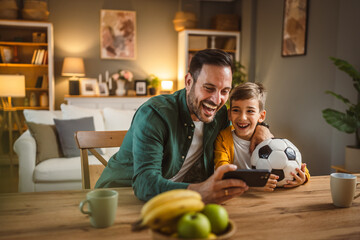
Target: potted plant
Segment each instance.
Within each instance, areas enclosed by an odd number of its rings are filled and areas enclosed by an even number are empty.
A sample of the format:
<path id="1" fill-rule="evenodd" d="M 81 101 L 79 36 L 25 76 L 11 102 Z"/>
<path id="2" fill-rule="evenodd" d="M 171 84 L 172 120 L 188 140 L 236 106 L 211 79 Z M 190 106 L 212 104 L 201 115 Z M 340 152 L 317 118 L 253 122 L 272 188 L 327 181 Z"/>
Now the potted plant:
<path id="1" fill-rule="evenodd" d="M 236 61 L 235 62 L 232 71 L 232 88 L 233 88 L 242 83 L 246 82 L 246 73 L 241 70 L 245 69 L 245 68 L 240 62 Z"/>
<path id="2" fill-rule="evenodd" d="M 326 93 L 332 95 L 346 104 L 348 108 L 345 112 L 340 112 L 336 110 L 328 108 L 322 111 L 325 121 L 340 131 L 350 134 L 355 133 L 356 142 L 355 146 L 347 146 L 345 153 L 345 169 L 352 171 L 360 171 L 360 105 L 360 73 L 350 64 L 347 61 L 331 57 L 330 58 L 339 69 L 344 72 L 348 74 L 353 80 L 353 85 L 358 94 L 358 98 L 357 103 L 351 103 L 350 100 L 342 96 L 331 91 L 326 91 Z"/>
<path id="3" fill-rule="evenodd" d="M 152 74 L 146 79 L 149 87 L 149 94 L 151 95 L 155 95 L 159 86 L 160 86 L 160 80 L 156 75 Z"/>

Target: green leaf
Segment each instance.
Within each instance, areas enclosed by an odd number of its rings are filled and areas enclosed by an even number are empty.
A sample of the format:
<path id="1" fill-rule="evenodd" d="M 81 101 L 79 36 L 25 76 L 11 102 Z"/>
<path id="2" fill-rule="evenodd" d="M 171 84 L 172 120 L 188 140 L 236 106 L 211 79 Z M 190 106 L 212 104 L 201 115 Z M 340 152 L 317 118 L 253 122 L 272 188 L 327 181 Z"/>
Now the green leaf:
<path id="1" fill-rule="evenodd" d="M 338 68 L 346 73 L 353 78 L 354 81 L 359 82 L 360 82 L 360 73 L 350 64 L 347 61 L 340 59 L 332 57 L 330 57 L 330 58 Z"/>
<path id="2" fill-rule="evenodd" d="M 325 119 L 327 123 L 339 130 L 343 132 L 349 133 L 353 133 L 357 130 L 358 124 L 358 120 L 354 117 L 352 117 L 341 112 L 331 109 L 326 109 L 322 111 L 324 119 Z"/>
<path id="3" fill-rule="evenodd" d="M 326 91 L 325 93 L 329 94 L 336 97 L 338 99 L 342 101 L 346 104 L 349 104 L 350 102 L 348 99 L 339 94 L 337 94 L 331 91 Z"/>

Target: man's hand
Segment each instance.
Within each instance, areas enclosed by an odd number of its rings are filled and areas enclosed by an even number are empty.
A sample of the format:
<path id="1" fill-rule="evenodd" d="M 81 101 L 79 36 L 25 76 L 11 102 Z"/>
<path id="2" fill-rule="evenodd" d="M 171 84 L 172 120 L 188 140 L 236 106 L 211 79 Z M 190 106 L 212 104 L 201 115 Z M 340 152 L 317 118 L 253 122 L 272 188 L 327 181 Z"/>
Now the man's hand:
<path id="1" fill-rule="evenodd" d="M 214 173 L 214 174 L 205 181 L 201 183 L 195 184 L 189 184 L 188 189 L 196 191 L 200 193 L 202 197 L 202 200 L 206 203 L 221 203 L 234 197 L 242 194 L 250 188 L 242 180 L 234 179 L 222 179 L 225 172 L 237 170 L 237 166 L 232 164 L 227 164 L 219 167 Z"/>
<path id="2" fill-rule="evenodd" d="M 273 138 L 275 136 L 273 136 L 268 128 L 264 126 L 260 125 L 259 124 L 256 128 L 254 133 L 251 139 L 250 148 L 249 148 L 251 153 L 252 153 L 257 145 L 263 141 L 267 139 Z"/>
<path id="3" fill-rule="evenodd" d="M 291 181 L 287 181 L 287 184 L 282 187 L 286 188 L 290 188 L 299 186 L 303 184 L 307 179 L 306 175 L 305 174 L 305 170 L 306 164 L 304 163 L 301 165 L 301 169 L 297 168 L 296 167 L 296 172 L 297 170 L 298 174 L 291 172 L 292 177 L 293 176 L 295 180 Z"/>

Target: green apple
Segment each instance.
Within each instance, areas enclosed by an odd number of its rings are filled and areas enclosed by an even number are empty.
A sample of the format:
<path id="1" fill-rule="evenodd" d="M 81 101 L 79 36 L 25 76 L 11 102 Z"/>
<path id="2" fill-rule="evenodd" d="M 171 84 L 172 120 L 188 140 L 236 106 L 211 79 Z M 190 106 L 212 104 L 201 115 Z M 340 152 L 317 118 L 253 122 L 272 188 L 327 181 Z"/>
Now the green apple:
<path id="1" fill-rule="evenodd" d="M 209 220 L 211 225 L 212 232 L 216 234 L 220 234 L 224 232 L 227 228 L 229 223 L 229 219 L 228 214 L 225 208 L 220 205 L 216 204 L 207 204 L 204 208 L 202 212 Z"/>
<path id="2" fill-rule="evenodd" d="M 180 238 L 207 238 L 209 234 L 211 231 L 211 226 L 209 221 L 205 215 L 201 213 L 197 212 L 191 212 L 184 214 L 180 219 L 177 225 L 177 230 Z"/>

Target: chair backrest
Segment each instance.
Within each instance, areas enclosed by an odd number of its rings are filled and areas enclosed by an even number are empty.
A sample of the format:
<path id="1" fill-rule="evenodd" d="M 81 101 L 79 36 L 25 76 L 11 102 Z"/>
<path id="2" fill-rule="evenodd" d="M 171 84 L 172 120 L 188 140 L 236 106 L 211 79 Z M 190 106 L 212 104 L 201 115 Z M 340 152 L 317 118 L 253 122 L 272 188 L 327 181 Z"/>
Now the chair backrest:
<path id="1" fill-rule="evenodd" d="M 101 174 L 103 170 L 107 165 L 107 161 L 96 151 L 96 148 L 105 148 L 120 147 L 127 132 L 128 131 L 77 131 L 75 134 L 75 140 L 80 151 L 81 161 L 82 181 L 82 185 L 83 189 L 88 189 L 93 188 L 97 180 Z M 89 165 L 88 158 L 88 150 L 104 165 Z"/>

